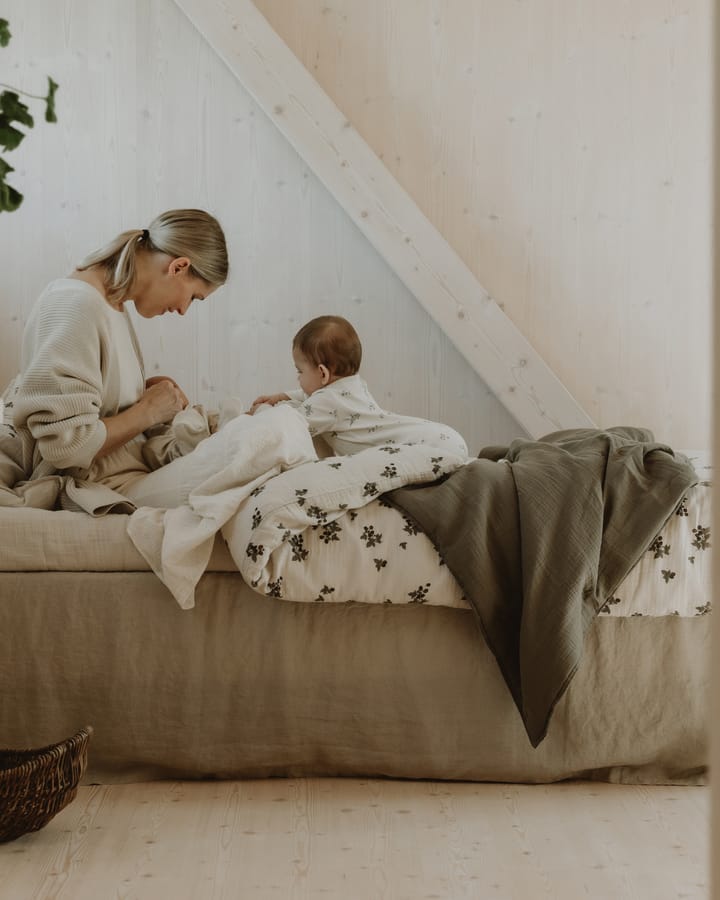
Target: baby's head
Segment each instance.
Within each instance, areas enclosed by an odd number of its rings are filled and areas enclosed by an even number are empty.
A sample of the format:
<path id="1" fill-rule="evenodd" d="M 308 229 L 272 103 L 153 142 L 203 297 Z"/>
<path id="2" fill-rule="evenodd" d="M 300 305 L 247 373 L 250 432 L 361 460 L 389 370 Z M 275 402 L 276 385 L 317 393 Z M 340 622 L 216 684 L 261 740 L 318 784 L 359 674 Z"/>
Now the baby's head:
<path id="1" fill-rule="evenodd" d="M 360 340 L 353 326 L 344 318 L 337 316 L 320 316 L 308 322 L 298 331 L 293 340 L 292 352 L 298 375 L 299 385 L 308 396 L 320 388 L 341 378 L 356 374 L 360 366 L 362 351 Z"/>

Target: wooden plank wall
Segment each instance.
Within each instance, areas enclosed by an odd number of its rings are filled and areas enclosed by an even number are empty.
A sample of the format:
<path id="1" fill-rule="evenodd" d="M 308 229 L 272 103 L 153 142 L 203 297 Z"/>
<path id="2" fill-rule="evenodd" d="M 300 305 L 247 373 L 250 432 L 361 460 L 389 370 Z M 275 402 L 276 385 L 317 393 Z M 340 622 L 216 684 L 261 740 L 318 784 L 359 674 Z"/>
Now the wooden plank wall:
<path id="1" fill-rule="evenodd" d="M 256 0 L 257 6 L 555 372 L 598 424 L 644 424 L 677 446 L 710 447 L 711 322 L 711 0 L 688 3 L 675 0 L 513 0 L 390 0 Z"/>
<path id="2" fill-rule="evenodd" d="M 669 0 L 566 5 L 558 0 L 457 2 L 382 0 L 258 0 L 257 6 L 596 421 L 650 425 L 660 438 L 685 447 L 709 447 L 710 345 L 709 159 L 710 155 L 708 0 L 684 6 Z M 2 79 L 33 90 L 48 72 L 61 83 L 58 126 L 39 125 L 9 159 L 27 200 L 19 213 L 0 216 L 0 382 L 16 370 L 22 322 L 42 285 L 119 228 L 141 226 L 158 210 L 179 205 L 203 205 L 219 215 L 230 237 L 234 273 L 226 289 L 185 318 L 141 323 L 149 370 L 173 373 L 196 399 L 212 404 L 223 391 L 247 397 L 293 383 L 288 344 L 299 323 L 313 315 L 336 310 L 355 321 L 366 344 L 366 375 L 381 402 L 407 412 L 442 419 L 462 430 L 472 448 L 524 434 L 255 105 L 170 0 L 128 4 L 119 0 L 7 0 L 1 14 L 10 20 L 13 39 L 0 53 Z"/>
<path id="3" fill-rule="evenodd" d="M 203 0 L 175 0 L 179 6 L 243 86 L 373 246 L 515 418 L 534 437 L 567 428 L 594 427 L 594 423 L 432 223 L 426 217 L 346 117 L 270 25 L 251 0 L 217 0 L 209 5 Z"/>

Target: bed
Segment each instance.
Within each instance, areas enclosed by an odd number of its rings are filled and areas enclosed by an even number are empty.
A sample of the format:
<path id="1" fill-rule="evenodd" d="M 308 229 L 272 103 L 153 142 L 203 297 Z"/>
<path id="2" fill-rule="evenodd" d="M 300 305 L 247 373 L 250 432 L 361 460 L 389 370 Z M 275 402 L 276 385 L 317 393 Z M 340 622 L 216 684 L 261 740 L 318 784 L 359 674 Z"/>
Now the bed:
<path id="1" fill-rule="evenodd" d="M 174 778 L 241 778 L 279 776 L 362 776 L 536 783 L 581 778 L 630 783 L 700 784 L 706 781 L 710 581 L 710 468 L 703 454 L 690 454 L 697 475 L 630 571 L 603 604 L 582 641 L 582 659 L 554 708 L 547 732 L 534 746 L 496 657 L 478 630 L 476 613 L 449 566 L 414 518 L 399 509 L 392 491 L 378 490 L 361 504 L 324 519 L 321 510 L 303 531 L 287 527 L 271 552 L 243 536 L 243 546 L 261 547 L 240 574 L 227 529 L 215 537 L 210 561 L 196 585 L 192 607 L 183 610 L 129 537 L 127 514 L 94 519 L 80 512 L 0 508 L 0 733 L 4 746 L 40 746 L 91 724 L 95 730 L 85 782 L 119 782 Z M 261 490 L 242 509 L 254 536 L 267 524 L 258 513 Z M 303 496 L 295 512 L 309 512 Z"/>

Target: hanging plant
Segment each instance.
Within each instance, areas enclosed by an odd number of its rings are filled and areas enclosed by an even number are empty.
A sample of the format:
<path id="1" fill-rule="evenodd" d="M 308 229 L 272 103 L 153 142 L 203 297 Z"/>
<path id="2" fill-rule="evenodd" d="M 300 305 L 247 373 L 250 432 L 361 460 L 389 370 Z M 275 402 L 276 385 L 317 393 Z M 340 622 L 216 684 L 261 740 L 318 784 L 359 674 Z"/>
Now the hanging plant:
<path id="1" fill-rule="evenodd" d="M 55 110 L 55 93 L 59 85 L 48 76 L 47 96 L 33 95 L 0 82 L 0 88 L 5 88 L 0 95 L 0 147 L 7 152 L 14 150 L 27 135 L 15 125 L 19 125 L 30 128 L 34 127 L 34 120 L 27 105 L 21 101 L 20 95 L 45 102 L 45 120 L 52 123 L 57 121 Z M 6 176 L 15 170 L 0 155 L 0 212 L 11 212 L 19 208 L 24 196 L 6 182 Z M 0 17 L 0 47 L 5 47 L 9 42 L 11 34 L 8 21 Z"/>

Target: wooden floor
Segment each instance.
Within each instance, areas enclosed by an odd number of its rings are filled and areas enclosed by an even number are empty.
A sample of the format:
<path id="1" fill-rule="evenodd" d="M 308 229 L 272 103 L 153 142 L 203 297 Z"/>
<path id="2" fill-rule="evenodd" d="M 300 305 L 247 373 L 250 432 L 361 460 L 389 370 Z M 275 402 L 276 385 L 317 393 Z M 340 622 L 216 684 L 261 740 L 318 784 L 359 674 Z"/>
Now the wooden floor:
<path id="1" fill-rule="evenodd" d="M 480 898 L 484 900 L 586 900 L 669 900 L 673 898 L 708 898 L 708 841 L 709 789 L 573 783 L 539 786 L 321 779 L 280 779 L 240 782 L 161 782 L 80 788 L 77 799 L 42 830 L 0 847 L 0 899 L 65 898 L 69 900 L 198 900 L 228 898 L 339 898 L 345 900 L 380 898 Z"/>

